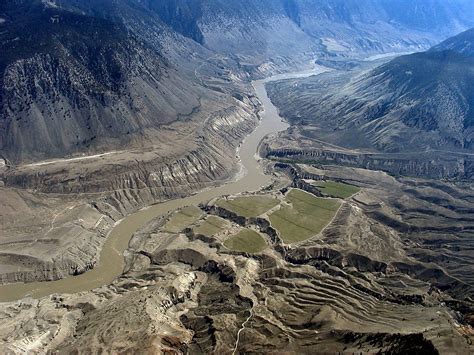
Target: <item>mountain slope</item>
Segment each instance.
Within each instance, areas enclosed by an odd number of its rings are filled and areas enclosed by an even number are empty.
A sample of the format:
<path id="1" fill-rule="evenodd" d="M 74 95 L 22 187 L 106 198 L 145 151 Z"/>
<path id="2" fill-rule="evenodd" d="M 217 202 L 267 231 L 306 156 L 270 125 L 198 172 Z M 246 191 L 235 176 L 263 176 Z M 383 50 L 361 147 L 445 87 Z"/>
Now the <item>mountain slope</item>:
<path id="1" fill-rule="evenodd" d="M 438 45 L 432 48 L 430 51 L 435 52 L 446 50 L 451 50 L 455 52 L 459 53 L 465 56 L 474 57 L 474 28 L 463 32 L 458 35 L 448 39 L 444 41 Z"/>
<path id="2" fill-rule="evenodd" d="M 216 100 L 217 92 L 237 93 L 240 81 L 249 74 L 258 76 L 305 66 L 318 55 L 330 57 L 344 56 L 359 57 L 374 53 L 425 48 L 456 30 L 474 23 L 466 14 L 471 6 L 467 0 L 455 0 L 449 6 L 439 0 L 430 0 L 430 6 L 422 6 L 417 2 L 404 3 L 378 0 L 351 1 L 333 0 L 244 0 L 231 2 L 222 0 L 115 0 L 7 0 L 0 4 L 0 43 L 2 47 L 0 58 L 0 149 L 2 157 L 15 163 L 149 145 L 156 137 L 146 135 L 180 119 L 191 117 L 200 107 L 202 99 Z M 226 77 L 225 84 L 206 86 L 195 73 L 204 67 Z"/>
<path id="3" fill-rule="evenodd" d="M 200 90 L 192 84 L 193 77 L 182 69 L 172 65 L 158 49 L 142 41 L 121 23 L 52 7 L 33 1 L 10 7 L 4 12 L 6 20 L 0 39 L 3 51 L 0 61 L 0 70 L 3 74 L 0 80 L 0 148 L 9 159 L 18 161 L 24 158 L 42 158 L 68 154 L 86 149 L 91 146 L 99 147 L 116 146 L 130 143 L 134 135 L 141 135 L 145 129 L 169 123 L 190 112 L 199 105 Z M 42 31 L 31 31 L 39 27 Z M 165 32 L 161 39 L 167 39 Z"/>
<path id="4" fill-rule="evenodd" d="M 300 55 L 315 47 L 321 54 L 355 56 L 370 53 L 416 50 L 426 48 L 455 33 L 474 25 L 474 21 L 467 14 L 474 12 L 474 7 L 468 0 L 453 1 L 448 4 L 440 0 L 405 1 L 369 0 L 275 0 L 246 0 L 238 2 L 231 2 L 220 0 L 203 2 L 199 23 L 205 44 L 214 49 L 221 47 L 229 51 L 254 55 L 259 59 L 266 55 L 271 58 L 282 56 Z"/>
<path id="5" fill-rule="evenodd" d="M 357 74 L 351 73 L 328 74 L 326 80 L 316 78 L 295 82 L 282 82 L 271 85 L 270 95 L 285 115 L 302 127 L 315 125 L 322 129 L 318 132 L 311 131 L 310 135 L 316 135 L 340 146 L 387 152 L 413 152 L 431 150 L 473 151 L 474 145 L 474 57 L 470 56 L 467 49 L 471 47 L 474 40 L 473 31 L 468 31 L 447 41 L 427 52 L 399 57 L 374 69 Z M 462 49 L 457 53 L 456 48 Z"/>

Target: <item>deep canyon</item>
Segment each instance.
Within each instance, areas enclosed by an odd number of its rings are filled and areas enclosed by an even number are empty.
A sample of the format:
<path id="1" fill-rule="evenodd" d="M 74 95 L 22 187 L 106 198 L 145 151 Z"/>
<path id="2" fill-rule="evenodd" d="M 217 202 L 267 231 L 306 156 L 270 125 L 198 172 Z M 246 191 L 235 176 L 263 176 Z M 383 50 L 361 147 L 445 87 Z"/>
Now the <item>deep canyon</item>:
<path id="1" fill-rule="evenodd" d="M 7 0 L 0 5 L 0 320 L 0 353 L 356 353 L 472 353 L 474 315 L 472 274 L 474 225 L 472 95 L 474 6 L 468 1 L 417 0 L 412 2 L 375 0 L 182 1 Z"/>

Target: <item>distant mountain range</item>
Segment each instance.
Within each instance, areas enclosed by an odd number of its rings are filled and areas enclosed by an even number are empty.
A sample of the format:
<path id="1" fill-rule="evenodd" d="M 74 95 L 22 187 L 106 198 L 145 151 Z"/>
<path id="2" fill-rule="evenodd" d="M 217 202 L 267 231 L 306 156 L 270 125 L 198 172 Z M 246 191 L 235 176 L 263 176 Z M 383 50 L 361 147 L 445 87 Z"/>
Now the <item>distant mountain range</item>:
<path id="1" fill-rule="evenodd" d="M 31 161 L 83 152 L 102 151 L 144 143 L 144 133 L 193 114 L 203 97 L 214 98 L 216 88 L 207 88 L 196 75 L 196 70 L 205 64 L 213 75 L 224 75 L 231 89 L 217 90 L 227 92 L 238 91 L 238 80 L 249 75 L 263 75 L 276 70 L 285 70 L 303 65 L 316 56 L 358 56 L 382 52 L 411 50 L 425 48 L 474 23 L 468 15 L 474 7 L 468 0 L 440 1 L 325 0 L 244 0 L 240 1 L 131 0 L 3 0 L 0 8 L 0 156 L 14 162 Z M 223 60 L 217 64 L 208 59 L 217 57 Z"/>
<path id="2" fill-rule="evenodd" d="M 437 150 L 462 152 L 474 149 L 474 57 L 473 52 L 474 30 L 468 30 L 439 44 L 425 52 L 402 56 L 369 71 L 329 74 L 324 78 L 311 78 L 301 81 L 296 85 L 292 82 L 272 84 L 270 92 L 272 98 L 282 110 L 283 114 L 301 127 L 317 126 L 318 130 L 308 130 L 308 134 L 324 137 L 328 142 L 346 147 L 393 153 L 405 152 L 421 152 Z"/>

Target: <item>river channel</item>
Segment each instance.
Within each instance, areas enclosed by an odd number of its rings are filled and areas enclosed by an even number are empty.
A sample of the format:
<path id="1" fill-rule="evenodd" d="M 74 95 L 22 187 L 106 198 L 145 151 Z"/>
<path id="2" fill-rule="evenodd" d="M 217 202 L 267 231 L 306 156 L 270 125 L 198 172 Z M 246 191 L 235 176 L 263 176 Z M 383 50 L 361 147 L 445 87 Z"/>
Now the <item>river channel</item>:
<path id="1" fill-rule="evenodd" d="M 0 302 L 13 301 L 29 296 L 35 298 L 39 298 L 57 293 L 75 293 L 94 289 L 109 284 L 123 272 L 125 264 L 123 254 L 126 249 L 133 234 L 156 217 L 185 206 L 194 205 L 222 195 L 236 194 L 248 191 L 255 191 L 271 182 L 271 177 L 264 174 L 263 170 L 256 152 L 260 142 L 265 136 L 286 130 L 288 126 L 279 115 L 276 107 L 270 102 L 264 85 L 270 81 L 294 78 L 300 78 L 319 74 L 328 70 L 327 68 L 318 66 L 310 70 L 287 74 L 278 75 L 253 82 L 256 93 L 264 108 L 259 126 L 243 141 L 239 153 L 243 171 L 237 179 L 221 186 L 207 189 L 185 198 L 163 202 L 141 210 L 126 217 L 116 224 L 109 234 L 101 252 L 99 262 L 95 268 L 80 275 L 55 281 L 50 281 L 26 283 L 16 283 L 0 286 Z"/>

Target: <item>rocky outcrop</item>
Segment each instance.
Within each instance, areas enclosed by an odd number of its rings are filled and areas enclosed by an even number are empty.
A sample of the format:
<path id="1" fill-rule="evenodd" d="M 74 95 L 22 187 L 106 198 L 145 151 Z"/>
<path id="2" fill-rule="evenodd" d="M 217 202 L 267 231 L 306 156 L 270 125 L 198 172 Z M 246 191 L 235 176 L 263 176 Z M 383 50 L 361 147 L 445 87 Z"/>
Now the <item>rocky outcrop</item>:
<path id="1" fill-rule="evenodd" d="M 16 186 L 26 189 L 35 189 L 43 192 L 65 194 L 76 197 L 94 209 L 94 224 L 86 229 L 78 228 L 75 224 L 77 219 L 87 219 L 87 214 L 81 215 L 72 214 L 69 221 L 67 215 L 60 214 L 62 222 L 53 222 L 55 234 L 63 229 L 62 245 L 53 234 L 52 239 L 55 246 L 50 255 L 35 257 L 26 262 L 23 253 L 17 250 L 12 254 L 0 256 L 0 264 L 9 265 L 8 270 L 0 276 L 1 283 L 54 280 L 82 273 L 93 267 L 97 262 L 104 242 L 114 223 L 129 214 L 141 208 L 163 200 L 183 197 L 201 189 L 232 178 L 237 172 L 235 150 L 245 136 L 253 130 L 258 121 L 253 111 L 258 103 L 251 98 L 243 97 L 235 105 L 213 113 L 206 119 L 206 124 L 201 130 L 201 137 L 196 148 L 173 161 L 169 158 L 156 158 L 153 153 L 151 160 L 127 160 L 125 164 L 108 166 L 92 165 L 90 170 L 79 167 L 80 176 L 74 176 L 74 170 L 65 170 L 61 164 L 56 168 L 52 167 L 39 172 L 34 168 L 23 170 L 12 168 L 8 169 L 3 177 L 9 187 Z M 41 253 L 42 248 L 38 248 L 32 255 Z"/>
<path id="2" fill-rule="evenodd" d="M 102 209 L 108 211 L 107 215 L 96 206 L 90 205 L 82 200 L 80 203 L 64 209 L 49 218 L 53 221 L 44 227 L 34 224 L 39 230 L 35 234 L 19 233 L 10 235 L 11 241 L 2 245 L 3 250 L 0 254 L 0 263 L 2 271 L 0 275 L 0 283 L 47 281 L 60 279 L 81 274 L 95 267 L 99 259 L 100 252 L 110 231 L 118 220 L 122 218 L 122 214 L 111 206 L 102 204 Z M 10 227 L 5 221 L 5 228 Z M 43 211 L 36 211 L 43 214 Z"/>
<path id="3" fill-rule="evenodd" d="M 202 129 L 197 141 L 194 134 L 190 136 L 192 150 L 186 151 L 185 147 L 180 148 L 183 152 L 183 156 L 178 156 L 170 150 L 170 157 L 166 157 L 159 151 L 148 159 L 146 154 L 141 156 L 142 160 L 130 159 L 122 164 L 116 164 L 104 167 L 100 166 L 92 167 L 90 171 L 82 171 L 78 176 L 67 176 L 72 174 L 67 171 L 61 170 L 61 161 L 57 164 L 59 168 L 41 169 L 22 167 L 7 170 L 3 177 L 6 185 L 30 189 L 35 189 L 50 193 L 98 193 L 114 191 L 117 195 L 127 199 L 126 192 L 133 190 L 140 194 L 142 189 L 154 199 L 167 198 L 175 196 L 182 196 L 189 192 L 229 178 L 237 172 L 231 161 L 235 161 L 235 150 L 245 136 L 253 130 L 257 123 L 256 116 L 254 112 L 255 103 L 246 98 L 246 103 L 239 102 L 234 106 L 212 113 L 206 119 L 206 124 Z"/>
<path id="4" fill-rule="evenodd" d="M 270 222 L 266 219 L 257 217 L 245 217 L 241 216 L 236 213 L 215 205 L 205 205 L 201 207 L 207 214 L 218 216 L 224 219 L 226 219 L 243 227 L 247 227 L 252 226 L 256 227 L 259 231 L 267 235 L 274 245 L 276 246 L 282 243 L 278 231 L 272 227 Z"/>
<path id="5" fill-rule="evenodd" d="M 379 346 L 382 350 L 381 351 L 385 353 L 397 353 L 401 352 L 405 353 L 430 354 L 439 354 L 439 352 L 431 341 L 424 338 L 422 333 L 405 334 L 369 333 L 369 334 L 361 332 L 361 333 L 354 332 L 334 331 L 334 335 L 341 336 L 344 342 L 350 343 L 357 343 L 361 344 L 368 343 Z"/>
<path id="6" fill-rule="evenodd" d="M 283 148 L 279 149 L 273 149 L 267 148 L 267 157 L 271 159 L 282 159 L 298 163 L 323 164 L 336 164 L 351 167 L 358 167 L 373 170 L 379 170 L 387 172 L 394 175 L 405 176 L 425 177 L 437 179 L 452 178 L 465 179 L 469 179 L 474 176 L 474 159 L 469 155 L 460 154 L 453 153 L 450 157 L 448 153 L 439 152 L 438 154 L 430 153 L 420 153 L 415 156 L 406 156 L 395 154 L 387 154 L 355 153 L 336 151 L 328 149 L 287 149 Z M 452 158 L 457 156 L 457 160 Z"/>

